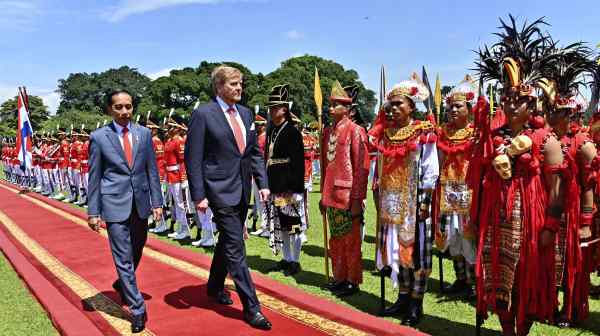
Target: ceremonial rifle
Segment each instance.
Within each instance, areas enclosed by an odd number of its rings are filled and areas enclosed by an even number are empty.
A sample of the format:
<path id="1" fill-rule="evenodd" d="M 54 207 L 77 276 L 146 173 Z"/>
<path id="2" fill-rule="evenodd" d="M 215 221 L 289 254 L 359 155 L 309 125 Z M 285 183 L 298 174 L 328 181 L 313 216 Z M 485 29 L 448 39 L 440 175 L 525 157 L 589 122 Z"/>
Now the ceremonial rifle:
<path id="1" fill-rule="evenodd" d="M 320 84 L 320 80 L 317 68 L 315 66 L 314 89 L 314 98 L 317 110 L 317 116 L 319 128 L 319 135 L 320 151 L 322 152 L 323 136 L 322 107 L 322 93 Z M 326 211 L 322 213 L 323 232 L 324 244 L 324 252 L 325 270 L 326 282 L 329 282 L 330 277 L 329 266 L 328 233 L 328 227 Z M 324 167 L 324 157 L 323 152 L 320 156 L 321 175 L 320 184 L 321 188 L 321 193 L 323 193 L 322 187 L 325 179 L 323 179 L 326 167 Z"/>

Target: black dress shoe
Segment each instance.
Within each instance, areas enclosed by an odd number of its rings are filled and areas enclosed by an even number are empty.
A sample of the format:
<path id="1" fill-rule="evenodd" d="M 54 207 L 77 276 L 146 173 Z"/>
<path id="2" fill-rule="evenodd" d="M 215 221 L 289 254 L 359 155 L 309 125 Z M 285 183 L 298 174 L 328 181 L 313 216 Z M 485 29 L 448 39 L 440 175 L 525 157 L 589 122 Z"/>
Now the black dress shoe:
<path id="1" fill-rule="evenodd" d="M 118 293 L 122 302 L 122 303 L 127 304 L 127 303 L 124 292 L 123 292 L 120 280 L 115 280 L 112 285 L 113 289 Z"/>
<path id="2" fill-rule="evenodd" d="M 132 333 L 138 333 L 144 330 L 145 328 L 145 324 L 147 320 L 147 315 L 148 314 L 145 313 L 138 315 L 133 315 L 132 318 L 131 329 Z"/>
<path id="3" fill-rule="evenodd" d="M 208 296 L 213 298 L 217 301 L 216 302 L 222 305 L 230 305 L 234 304 L 228 292 L 223 290 L 214 294 L 212 293 L 208 293 Z"/>
<path id="4" fill-rule="evenodd" d="M 253 314 L 244 313 L 244 319 L 248 324 L 254 328 L 260 329 L 263 330 L 270 330 L 272 327 L 272 325 L 264 315 L 260 312 L 257 312 Z"/>
<path id="5" fill-rule="evenodd" d="M 410 301 L 408 310 L 406 314 L 401 323 L 405 325 L 413 327 L 417 325 L 420 321 L 422 317 L 423 313 L 422 304 L 422 299 L 411 298 Z"/>
<path id="6" fill-rule="evenodd" d="M 347 284 L 342 287 L 338 290 L 333 291 L 334 294 L 338 297 L 344 297 L 352 295 L 358 292 L 359 290 L 359 286 L 348 282 Z"/>
<path id="7" fill-rule="evenodd" d="M 401 293 L 399 293 L 397 301 L 392 305 L 384 309 L 381 314 L 383 316 L 395 316 L 401 314 L 405 314 L 407 310 L 409 304 L 410 298 L 409 294 Z"/>
<path id="8" fill-rule="evenodd" d="M 301 269 L 300 264 L 296 262 L 293 262 L 289 263 L 288 267 L 285 271 L 284 269 L 284 274 L 285 276 L 289 276 L 297 274 Z"/>

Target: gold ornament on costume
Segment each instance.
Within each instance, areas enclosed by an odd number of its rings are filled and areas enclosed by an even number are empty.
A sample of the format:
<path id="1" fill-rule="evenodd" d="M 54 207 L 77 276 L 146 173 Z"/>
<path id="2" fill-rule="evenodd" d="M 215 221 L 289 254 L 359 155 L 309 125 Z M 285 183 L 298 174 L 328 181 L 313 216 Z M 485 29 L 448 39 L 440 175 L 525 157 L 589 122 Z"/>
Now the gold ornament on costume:
<path id="1" fill-rule="evenodd" d="M 330 98 L 329 98 L 331 102 L 335 101 L 340 102 L 346 104 L 350 104 L 352 103 L 352 99 L 344 89 L 338 80 L 336 80 L 333 84 L 331 91 Z"/>
<path id="2" fill-rule="evenodd" d="M 386 128 L 385 133 L 386 139 L 392 143 L 400 143 L 412 138 L 420 132 L 418 131 L 425 131 L 433 129 L 433 125 L 428 121 L 422 121 L 417 123 L 413 122 L 406 126 L 399 128 Z"/>
<path id="3" fill-rule="evenodd" d="M 521 72 L 521 66 L 516 60 L 511 57 L 506 57 L 503 61 L 503 68 L 508 78 L 507 88 L 514 92 L 514 91 L 518 91 L 518 95 L 525 96 L 536 97 L 533 85 L 522 83 Z"/>

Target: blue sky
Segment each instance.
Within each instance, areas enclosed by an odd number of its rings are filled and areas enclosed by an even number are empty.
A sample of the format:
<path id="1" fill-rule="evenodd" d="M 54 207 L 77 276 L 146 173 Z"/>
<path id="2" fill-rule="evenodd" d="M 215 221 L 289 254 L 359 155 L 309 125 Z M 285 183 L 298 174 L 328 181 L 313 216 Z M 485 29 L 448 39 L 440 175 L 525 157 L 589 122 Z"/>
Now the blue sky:
<path id="1" fill-rule="evenodd" d="M 296 55 L 312 54 L 335 60 L 348 68 L 356 69 L 367 86 L 377 92 L 381 63 L 386 66 L 388 86 L 409 76 L 411 72 L 426 65 L 431 81 L 438 72 L 444 84 L 455 84 L 467 73 L 474 59 L 473 50 L 494 40 L 492 35 L 499 23 L 498 17 L 507 17 L 508 13 L 531 20 L 545 15 L 551 25 L 548 29 L 556 39 L 566 42 L 578 40 L 600 43 L 600 1 L 523 1 L 422 1 L 380 0 L 358 1 L 320 0 L 114 0 L 108 1 L 0 0 L 0 103 L 16 93 L 17 85 L 27 85 L 30 93 L 41 95 L 52 110 L 58 105 L 57 81 L 73 72 L 96 72 L 123 65 L 129 65 L 152 77 L 165 73 L 170 69 L 198 65 L 201 60 L 218 61 L 228 60 L 240 62 L 256 72 L 267 73 L 277 68 L 281 61 Z"/>

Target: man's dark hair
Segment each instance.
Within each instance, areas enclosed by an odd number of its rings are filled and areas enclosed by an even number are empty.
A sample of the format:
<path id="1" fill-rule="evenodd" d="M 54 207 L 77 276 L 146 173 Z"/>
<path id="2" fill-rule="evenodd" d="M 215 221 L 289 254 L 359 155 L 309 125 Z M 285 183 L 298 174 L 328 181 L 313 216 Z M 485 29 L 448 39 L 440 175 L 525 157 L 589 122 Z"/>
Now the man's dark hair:
<path id="1" fill-rule="evenodd" d="M 137 106 L 137 97 L 130 93 L 128 90 L 124 89 L 114 89 L 116 90 L 109 91 L 104 97 L 103 107 L 103 111 L 106 113 L 109 109 L 111 106 L 113 102 L 113 97 L 119 94 L 125 94 L 129 95 L 132 99 L 133 111 L 135 113 Z"/>

